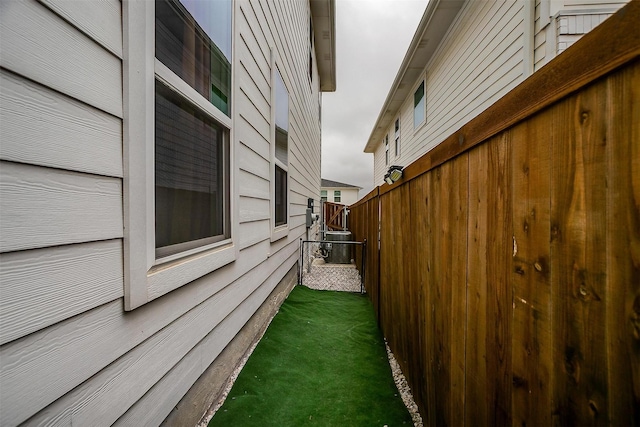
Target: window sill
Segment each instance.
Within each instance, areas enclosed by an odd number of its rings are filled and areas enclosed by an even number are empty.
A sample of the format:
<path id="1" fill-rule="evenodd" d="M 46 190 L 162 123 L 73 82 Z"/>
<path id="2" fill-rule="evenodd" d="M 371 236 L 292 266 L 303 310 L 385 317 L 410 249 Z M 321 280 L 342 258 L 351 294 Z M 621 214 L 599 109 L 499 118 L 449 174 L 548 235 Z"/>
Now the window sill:
<path id="1" fill-rule="evenodd" d="M 271 242 L 274 242 L 279 240 L 288 236 L 289 232 L 289 228 L 288 224 L 286 224 L 272 229 L 271 236 Z"/>
<path id="2" fill-rule="evenodd" d="M 218 247 L 175 260 L 156 265 L 147 273 L 147 283 L 148 299 L 150 301 L 212 272 L 234 261 L 237 255 L 236 247 L 232 244 L 227 244 L 226 246 Z"/>

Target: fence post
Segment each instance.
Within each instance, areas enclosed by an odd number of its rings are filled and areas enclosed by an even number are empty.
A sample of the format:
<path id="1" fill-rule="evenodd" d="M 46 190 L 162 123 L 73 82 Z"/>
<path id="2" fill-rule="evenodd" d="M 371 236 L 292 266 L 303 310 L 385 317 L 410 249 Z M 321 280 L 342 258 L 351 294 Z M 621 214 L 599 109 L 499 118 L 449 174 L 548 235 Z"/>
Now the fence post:
<path id="1" fill-rule="evenodd" d="M 300 238 L 300 253 L 298 263 L 298 284 L 302 285 L 302 271 L 304 259 L 303 258 L 303 240 L 304 239 Z"/>
<path id="2" fill-rule="evenodd" d="M 366 258 L 367 242 L 367 238 L 363 239 L 361 258 L 361 294 L 365 294 L 365 285 L 366 265 Z"/>

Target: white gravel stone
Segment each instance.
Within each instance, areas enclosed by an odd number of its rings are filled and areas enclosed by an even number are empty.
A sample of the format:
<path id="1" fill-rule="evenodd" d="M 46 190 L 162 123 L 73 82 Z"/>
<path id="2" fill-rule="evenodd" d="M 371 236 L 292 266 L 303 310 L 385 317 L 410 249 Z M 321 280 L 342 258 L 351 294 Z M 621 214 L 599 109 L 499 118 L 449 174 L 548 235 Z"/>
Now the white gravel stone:
<path id="1" fill-rule="evenodd" d="M 393 377 L 401 397 L 411 416 L 415 427 L 423 427 L 423 421 L 418 409 L 418 407 L 414 400 L 409 386 L 400 368 L 400 367 L 385 340 L 385 344 L 389 361 L 391 368 Z"/>

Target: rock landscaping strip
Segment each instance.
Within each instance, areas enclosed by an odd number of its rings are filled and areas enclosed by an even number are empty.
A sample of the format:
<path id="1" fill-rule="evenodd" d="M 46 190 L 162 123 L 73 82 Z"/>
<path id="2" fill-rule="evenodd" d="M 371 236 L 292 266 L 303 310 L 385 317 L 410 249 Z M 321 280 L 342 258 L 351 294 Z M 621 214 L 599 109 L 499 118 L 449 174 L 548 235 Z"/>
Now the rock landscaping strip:
<path id="1" fill-rule="evenodd" d="M 361 278 L 359 273 L 354 264 L 330 264 L 326 263 L 321 259 L 314 259 L 310 266 L 309 271 L 303 267 L 302 284 L 312 289 L 351 292 L 361 292 Z"/>
<path id="2" fill-rule="evenodd" d="M 423 421 L 418 409 L 418 407 L 414 400 L 409 386 L 400 368 L 400 367 L 385 340 L 385 345 L 393 377 L 401 397 L 411 416 L 415 427 L 423 427 Z"/>

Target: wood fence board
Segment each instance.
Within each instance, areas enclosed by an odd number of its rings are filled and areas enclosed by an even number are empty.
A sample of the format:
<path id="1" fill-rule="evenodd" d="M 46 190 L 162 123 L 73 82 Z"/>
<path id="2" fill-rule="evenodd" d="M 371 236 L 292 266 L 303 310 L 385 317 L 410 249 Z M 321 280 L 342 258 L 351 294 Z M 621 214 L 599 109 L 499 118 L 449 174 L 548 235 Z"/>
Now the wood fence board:
<path id="1" fill-rule="evenodd" d="M 398 289 L 398 277 L 403 257 L 402 246 L 398 239 L 401 235 L 399 210 L 393 208 L 401 205 L 401 192 L 397 191 L 389 195 L 387 199 L 386 215 L 390 220 L 390 226 L 387 231 L 390 235 L 386 239 L 386 254 L 388 261 L 389 270 L 386 275 L 386 288 L 390 297 L 389 302 L 389 315 L 386 319 L 387 328 L 393 330 L 393 341 L 391 345 L 397 360 L 401 368 L 406 372 L 407 367 L 406 356 L 406 350 L 401 347 L 404 340 L 403 334 L 407 326 L 404 310 L 403 292 Z"/>
<path id="2" fill-rule="evenodd" d="M 554 341 L 555 377 L 558 423 L 584 425 L 608 423 L 607 394 L 607 362 L 604 350 L 606 294 L 606 163 L 606 115 L 601 107 L 607 103 L 606 85 L 601 83 L 590 87 L 556 107 L 556 119 L 550 128 L 555 129 L 552 152 L 553 164 L 551 206 L 552 234 L 557 236 L 552 243 L 552 287 L 554 291 Z"/>
<path id="3" fill-rule="evenodd" d="M 450 218 L 448 238 L 450 242 L 449 265 L 450 281 L 444 284 L 450 287 L 452 305 L 450 322 L 451 338 L 451 400 L 451 425 L 458 426 L 464 424 L 465 388 L 466 317 L 467 307 L 467 248 L 468 208 L 468 182 L 469 164 L 468 155 L 462 155 L 450 162 L 452 168 L 449 192 L 450 196 L 446 216 Z"/>
<path id="4" fill-rule="evenodd" d="M 607 256 L 606 289 L 607 298 L 606 321 L 609 397 L 608 402 L 611 425 L 640 425 L 640 329 L 637 324 L 640 317 L 640 102 L 640 61 L 633 66 L 609 80 L 609 98 L 610 124 L 608 128 L 607 159 L 607 233 L 606 252 Z M 627 127 L 616 126 L 617 123 L 630 123 Z"/>
<path id="5" fill-rule="evenodd" d="M 443 235 L 448 227 L 448 219 L 443 216 L 443 198 L 446 206 L 447 189 L 443 183 L 443 172 L 446 176 L 446 168 L 438 167 L 431 172 L 431 179 L 429 220 L 430 224 L 429 231 L 430 244 L 428 258 L 429 280 L 431 288 L 431 311 L 429 331 L 433 338 L 431 343 L 432 347 L 433 380 L 436 385 L 435 400 L 435 415 L 436 425 L 450 425 L 450 400 L 451 388 L 449 372 L 450 350 L 450 331 L 447 320 L 450 315 L 451 298 L 450 288 L 445 285 L 447 279 L 443 270 L 445 251 Z"/>
<path id="6" fill-rule="evenodd" d="M 599 39 L 620 33 L 621 44 L 614 53 L 593 54 L 591 68 L 565 83 L 559 81 L 565 59 L 553 62 L 513 93 L 446 140 L 444 144 L 406 168 L 404 178 L 393 185 L 382 185 L 353 206 L 355 221 L 367 221 L 352 227 L 380 244 L 369 245 L 367 281 L 383 329 L 413 391 L 426 425 L 640 425 L 640 101 L 640 69 L 637 18 L 640 13 L 640 2 L 634 1 L 617 13 L 615 22 L 582 45 L 585 50 L 597 45 Z M 538 104 L 532 101 L 540 91 L 535 81 L 562 91 L 545 95 Z M 494 121 L 493 117 L 507 117 L 508 126 Z M 519 99 L 527 87 L 533 91 Z"/>
<path id="7" fill-rule="evenodd" d="M 399 258 L 398 290 L 402 295 L 401 299 L 402 303 L 401 309 L 406 319 L 403 334 L 405 357 L 406 377 L 410 386 L 414 386 L 419 383 L 420 371 L 416 369 L 408 369 L 413 366 L 420 366 L 420 346 L 418 314 L 419 310 L 419 288 L 415 280 L 416 262 L 418 250 L 415 244 L 415 231 L 412 224 L 411 212 L 412 200 L 412 190 L 410 185 L 405 185 L 399 191 L 403 208 L 399 210 L 398 214 L 400 222 L 398 230 L 399 234 L 396 244 L 396 248 L 400 248 L 401 258 Z"/>
<path id="8" fill-rule="evenodd" d="M 488 164 L 489 144 L 483 144 L 469 152 L 469 188 L 467 284 L 466 349 L 465 408 L 465 425 L 488 425 L 488 412 L 490 408 L 486 401 L 486 385 L 489 381 L 487 377 L 487 334 L 488 330 L 487 319 L 487 259 L 486 255 L 488 244 L 488 191 Z"/>
<path id="9" fill-rule="evenodd" d="M 423 214 L 425 217 L 425 223 L 424 238 L 425 236 L 424 249 L 425 253 L 423 257 L 425 264 L 423 273 L 425 277 L 426 296 L 425 301 L 426 320 L 425 331 L 426 340 L 425 345 L 425 353 L 427 361 L 427 365 L 426 372 L 430 382 L 436 383 L 435 379 L 438 371 L 436 360 L 437 337 L 435 324 L 436 314 L 436 297 L 437 295 L 434 277 L 435 247 L 434 243 L 435 229 L 434 216 L 432 212 L 436 209 L 436 203 L 434 195 L 435 178 L 436 172 L 432 171 L 425 175 L 425 179 L 423 192 L 426 210 Z M 427 399 L 427 425 L 436 425 L 436 415 L 438 411 L 438 395 L 441 391 L 439 387 L 430 386 L 428 390 Z"/>
<path id="10" fill-rule="evenodd" d="M 430 411 L 428 406 L 423 403 L 427 401 L 429 377 L 427 373 L 429 362 L 426 350 L 426 344 L 428 337 L 426 327 L 426 321 L 429 311 L 427 306 L 428 296 L 428 285 L 426 273 L 426 260 L 428 243 L 427 236 L 427 222 L 428 218 L 425 214 L 428 200 L 426 193 L 428 186 L 428 173 L 411 182 L 411 199 L 410 210 L 411 232 L 413 236 L 412 247 L 415 254 L 412 278 L 417 296 L 415 303 L 417 311 L 416 315 L 417 353 L 416 372 L 415 379 L 411 386 L 412 393 L 422 415 L 425 418 Z"/>
<path id="11" fill-rule="evenodd" d="M 389 244 L 392 240 L 391 226 L 392 216 L 390 198 L 390 194 L 385 194 L 379 198 L 380 208 L 380 216 L 386 219 L 380 225 L 379 275 L 380 289 L 379 298 L 379 312 L 381 329 L 385 336 L 388 344 L 392 350 L 395 348 L 395 330 L 388 325 L 393 325 L 393 321 L 392 312 L 390 308 L 391 292 L 391 287 L 389 283 L 389 278 L 391 271 L 390 257 L 387 253 L 390 249 Z"/>
<path id="12" fill-rule="evenodd" d="M 380 314 L 380 264 L 379 260 L 380 254 L 379 248 L 380 238 L 380 230 L 379 226 L 380 210 L 379 198 L 377 197 L 374 201 L 370 201 L 368 205 L 368 211 L 370 220 L 368 233 L 371 238 L 368 253 L 370 257 L 367 264 L 373 267 L 370 269 L 369 280 L 371 284 L 371 288 L 375 290 L 376 302 L 375 307 L 377 307 L 378 321 L 380 322 L 379 312 Z"/>
<path id="13" fill-rule="evenodd" d="M 548 111 L 512 129 L 512 159 L 513 243 L 511 277 L 513 288 L 513 327 L 512 331 L 513 389 L 513 425 L 551 425 L 551 412 L 538 409 L 551 407 L 552 340 L 551 289 L 549 265 L 550 259 L 550 157 L 551 141 L 550 124 L 552 116 Z"/>
<path id="14" fill-rule="evenodd" d="M 510 274 L 512 247 L 511 201 L 510 178 L 510 135 L 506 132 L 500 136 L 491 140 L 488 149 L 488 175 L 487 186 L 490 190 L 487 195 L 487 228 L 490 234 L 487 246 L 487 307 L 486 311 L 487 333 L 486 342 L 487 350 L 487 384 L 486 403 L 490 409 L 488 425 L 511 425 L 511 354 L 510 350 L 511 336 L 511 312 L 512 298 L 510 284 Z"/>

